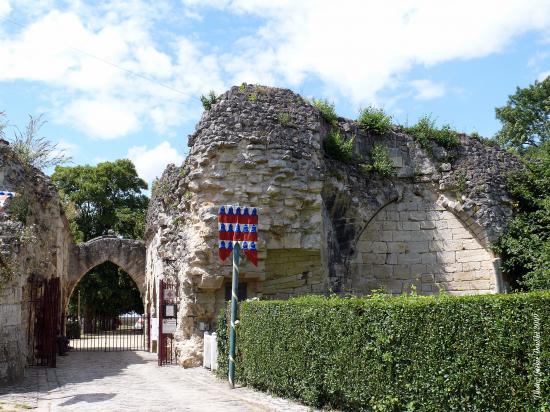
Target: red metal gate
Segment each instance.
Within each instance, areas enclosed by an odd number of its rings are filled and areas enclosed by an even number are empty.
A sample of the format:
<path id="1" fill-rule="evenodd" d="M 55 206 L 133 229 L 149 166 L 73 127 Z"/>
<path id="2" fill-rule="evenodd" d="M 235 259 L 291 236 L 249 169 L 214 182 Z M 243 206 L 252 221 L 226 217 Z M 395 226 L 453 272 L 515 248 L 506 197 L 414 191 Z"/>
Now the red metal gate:
<path id="1" fill-rule="evenodd" d="M 159 326 L 158 353 L 158 365 L 170 364 L 177 363 L 177 354 L 174 345 L 174 336 L 173 332 L 175 328 L 173 327 L 177 321 L 177 307 L 179 283 L 169 280 L 160 280 L 159 295 L 159 314 L 158 312 Z"/>
<path id="2" fill-rule="evenodd" d="M 33 279 L 29 280 L 30 294 L 30 301 L 28 324 L 28 331 L 27 335 L 29 351 L 31 354 L 29 361 L 29 366 L 39 366 L 56 367 L 57 337 L 61 335 L 60 314 L 61 307 L 60 302 L 61 291 L 60 290 L 60 278 L 53 278 L 49 279 Z"/>

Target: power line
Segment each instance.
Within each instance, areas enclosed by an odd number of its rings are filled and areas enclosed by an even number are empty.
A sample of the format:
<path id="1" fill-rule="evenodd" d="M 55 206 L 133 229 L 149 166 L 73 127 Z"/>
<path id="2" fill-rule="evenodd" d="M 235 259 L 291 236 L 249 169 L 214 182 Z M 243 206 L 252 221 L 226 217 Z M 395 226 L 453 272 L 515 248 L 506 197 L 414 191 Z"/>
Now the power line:
<path id="1" fill-rule="evenodd" d="M 131 75 L 140 78 L 158 86 L 163 87 L 174 92 L 182 95 L 187 97 L 187 94 L 182 91 L 175 88 L 167 84 L 159 82 L 152 78 L 125 68 L 117 64 L 95 55 L 85 51 L 79 48 L 74 47 L 68 44 L 64 44 L 64 47 L 75 51 L 108 65 L 118 69 Z M 4 20 L 17 26 L 24 29 L 26 28 L 24 25 L 10 18 L 4 18 Z"/>

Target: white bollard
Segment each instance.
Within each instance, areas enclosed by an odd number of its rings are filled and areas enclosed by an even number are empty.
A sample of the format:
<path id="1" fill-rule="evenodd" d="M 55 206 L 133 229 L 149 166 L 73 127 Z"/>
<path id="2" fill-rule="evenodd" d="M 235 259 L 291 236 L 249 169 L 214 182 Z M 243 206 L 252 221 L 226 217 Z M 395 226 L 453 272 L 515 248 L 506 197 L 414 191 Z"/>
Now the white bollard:
<path id="1" fill-rule="evenodd" d="M 218 358 L 217 339 L 217 335 L 215 331 L 211 336 L 210 338 L 211 344 L 211 370 L 214 371 L 218 369 Z"/>
<path id="2" fill-rule="evenodd" d="M 211 369 L 211 340 L 212 340 L 209 332 L 204 332 L 203 342 L 203 367 L 209 369 Z"/>

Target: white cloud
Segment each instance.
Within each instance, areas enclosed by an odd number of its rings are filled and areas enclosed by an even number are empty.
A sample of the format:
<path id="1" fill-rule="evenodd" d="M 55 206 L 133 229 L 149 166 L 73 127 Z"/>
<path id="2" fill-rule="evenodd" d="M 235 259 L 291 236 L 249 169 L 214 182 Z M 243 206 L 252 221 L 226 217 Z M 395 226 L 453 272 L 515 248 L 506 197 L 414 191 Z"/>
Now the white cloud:
<path id="1" fill-rule="evenodd" d="M 548 77 L 550 76 L 550 70 L 540 73 L 537 77 L 537 79 L 539 82 L 544 80 Z"/>
<path id="2" fill-rule="evenodd" d="M 471 59 L 502 51 L 515 36 L 534 30 L 546 35 L 550 34 L 550 2 L 546 0 L 488 0 L 484 1 L 398 0 L 383 2 L 372 0 L 340 0 L 336 7 L 332 0 L 182 0 L 179 8 L 166 1 L 146 2 L 141 0 L 93 2 L 73 1 L 59 5 L 47 3 L 49 7 L 34 8 L 29 0 L 17 2 L 18 15 L 25 14 L 25 27 L 6 34 L 4 23 L 0 35 L 0 81 L 24 80 L 44 83 L 52 88 L 51 99 L 55 119 L 81 128 L 93 137 L 111 139 L 141 130 L 148 123 L 157 131 L 167 133 L 196 115 L 197 97 L 211 89 L 220 92 L 229 85 L 243 82 L 298 86 L 310 78 L 321 79 L 323 89 L 362 105 L 373 102 L 382 89 L 406 82 L 404 74 L 415 65 L 427 66 L 459 59 Z M 199 20 L 207 8 L 216 8 L 228 14 L 249 15 L 261 23 L 254 35 L 244 37 L 221 49 L 185 32 L 185 25 L 178 34 L 164 31 L 165 23 L 177 17 Z M 410 84 L 416 91 L 418 100 L 443 96 L 446 87 L 419 78 Z M 0 18 L 10 11 L 10 2 L 0 0 Z"/>
<path id="3" fill-rule="evenodd" d="M 0 0 L 0 20 L 1 20 L 10 14 L 11 10 L 10 2 L 7 0 Z"/>
<path id="4" fill-rule="evenodd" d="M 140 123 L 136 113 L 140 112 L 139 108 L 132 102 L 121 100 L 102 99 L 92 100 L 80 99 L 72 102 L 69 106 L 64 109 L 62 120 L 72 124 L 75 128 L 79 129 L 90 136 L 98 136 L 105 139 L 112 139 L 120 137 L 139 130 L 140 128 Z"/>
<path id="5" fill-rule="evenodd" d="M 127 157 L 135 164 L 138 174 L 150 184 L 155 178 L 160 177 L 166 166 L 171 163 L 179 165 L 183 162 L 184 158 L 175 148 L 173 148 L 169 142 L 164 141 L 157 146 L 148 150 L 146 146 L 138 146 L 130 148 L 128 151 Z"/>
<path id="6" fill-rule="evenodd" d="M 0 81 L 19 80 L 41 82 L 54 88 L 50 95 L 54 119 L 77 127 L 93 137 L 105 139 L 117 138 L 139 130 L 146 124 L 152 124 L 156 130 L 165 131 L 188 120 L 190 107 L 196 106 L 194 98 L 210 89 L 220 91 L 225 88 L 217 58 L 207 53 L 188 39 L 174 36 L 172 49 L 161 49 L 153 35 L 152 17 L 159 19 L 159 10 L 139 1 L 101 3 L 95 8 L 80 2 L 69 3 L 74 7 L 62 12 L 53 8 L 36 17 L 29 17 L 31 22 L 21 30 L 6 34 L 0 33 Z"/>
<path id="7" fill-rule="evenodd" d="M 436 83 L 426 79 L 418 79 L 410 82 L 411 86 L 416 90 L 415 98 L 419 100 L 428 100 L 438 98 L 444 96 L 446 91 L 444 85 Z"/>
<path id="8" fill-rule="evenodd" d="M 550 30 L 550 3 L 546 0 L 490 0 L 484 1 L 468 0 L 457 2 L 434 0 L 421 0 L 417 1 L 399 0 L 388 2 L 355 0 L 341 1 L 335 6 L 333 0 L 319 1 L 308 0 L 274 2 L 270 0 L 234 0 L 230 1 L 209 1 L 207 6 L 221 8 L 234 13 L 250 13 L 266 20 L 258 32 L 244 41 L 245 49 L 241 52 L 228 55 L 226 64 L 236 80 L 246 80 L 248 76 L 268 82 L 279 79 L 295 85 L 308 76 L 315 76 L 358 103 L 374 99 L 377 92 L 395 81 L 395 77 L 416 65 L 431 65 L 452 60 L 482 57 L 502 50 L 513 37 L 531 30 Z M 200 7 L 196 0 L 186 0 L 196 9 Z"/>

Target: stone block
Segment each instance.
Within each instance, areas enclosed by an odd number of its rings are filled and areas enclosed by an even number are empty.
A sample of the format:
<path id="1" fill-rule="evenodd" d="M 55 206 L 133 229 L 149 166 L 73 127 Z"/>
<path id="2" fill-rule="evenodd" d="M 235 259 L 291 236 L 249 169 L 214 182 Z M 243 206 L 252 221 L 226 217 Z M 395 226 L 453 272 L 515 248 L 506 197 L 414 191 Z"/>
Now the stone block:
<path id="1" fill-rule="evenodd" d="M 369 245 L 371 246 L 370 248 L 373 253 L 379 253 L 377 254 L 383 253 L 385 253 L 384 254 L 388 252 L 388 246 L 386 242 L 382 242 L 378 241 L 379 242 L 373 242 Z"/>
<path id="2" fill-rule="evenodd" d="M 436 227 L 436 225 L 434 221 L 423 221 L 421 222 L 420 223 L 420 229 L 435 229 Z"/>
<path id="3" fill-rule="evenodd" d="M 405 231 L 397 231 L 393 233 L 393 240 L 396 241 L 411 241 L 413 237 L 416 233 Z"/>
<path id="4" fill-rule="evenodd" d="M 400 265 L 395 265 L 393 268 L 393 277 L 396 279 L 409 279 L 411 275 L 411 266 L 408 264 L 398 264 Z"/>
<path id="5" fill-rule="evenodd" d="M 420 223 L 418 222 L 401 222 L 401 228 L 402 230 L 411 231 L 416 231 L 420 230 Z"/>
<path id="6" fill-rule="evenodd" d="M 422 211 L 412 211 L 411 213 L 410 211 L 409 219 L 412 221 L 418 222 L 427 220 L 426 215 L 426 213 Z"/>
<path id="7" fill-rule="evenodd" d="M 388 253 L 387 255 L 386 253 L 386 258 L 385 263 L 388 265 L 396 265 L 398 262 L 398 254 L 394 253 Z"/>
<path id="8" fill-rule="evenodd" d="M 410 242 L 388 242 L 387 244 L 388 252 L 393 253 L 398 253 L 396 254 L 403 253 L 408 253 L 409 251 L 409 246 Z"/>
<path id="9" fill-rule="evenodd" d="M 399 254 L 398 257 L 398 263 L 399 265 L 404 264 L 410 265 L 415 264 L 420 264 L 422 260 L 420 254 L 416 253 L 408 253 L 404 254 Z"/>
<path id="10" fill-rule="evenodd" d="M 462 264 L 460 263 L 446 263 L 443 268 L 446 273 L 450 273 L 459 272 L 463 270 Z"/>
<path id="11" fill-rule="evenodd" d="M 429 246 L 431 242 L 429 241 L 412 241 L 407 243 L 408 248 L 410 252 L 415 253 L 425 253 L 429 251 Z"/>
<path id="12" fill-rule="evenodd" d="M 442 252 L 436 252 L 437 257 L 437 261 L 441 263 L 455 263 L 456 261 L 456 256 L 454 251 L 444 251 Z"/>
<path id="13" fill-rule="evenodd" d="M 425 253 L 421 255 L 422 260 L 421 261 L 422 264 L 435 264 L 437 261 L 437 255 L 434 253 Z"/>
<path id="14" fill-rule="evenodd" d="M 425 264 L 413 264 L 411 267 L 411 274 L 414 276 L 425 274 L 427 269 L 427 265 Z"/>
<path id="15" fill-rule="evenodd" d="M 463 269 L 463 270 L 468 271 L 472 271 L 477 270 L 481 268 L 481 262 L 477 261 L 479 262 L 466 262 L 462 263 Z"/>
<path id="16" fill-rule="evenodd" d="M 386 260 L 386 254 L 368 253 L 362 253 L 362 262 L 364 263 L 379 264 L 384 264 Z"/>
<path id="17" fill-rule="evenodd" d="M 473 251 L 471 250 L 465 250 L 456 252 L 456 258 L 457 262 L 474 262 L 487 260 L 488 256 L 487 257 L 487 252 L 483 249 Z"/>
<path id="18" fill-rule="evenodd" d="M 396 221 L 386 221 L 381 223 L 381 230 L 388 231 L 395 231 L 398 229 L 398 225 Z"/>

